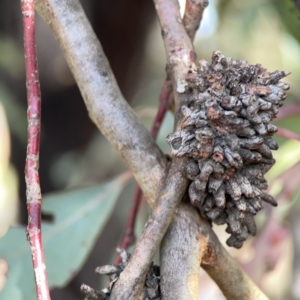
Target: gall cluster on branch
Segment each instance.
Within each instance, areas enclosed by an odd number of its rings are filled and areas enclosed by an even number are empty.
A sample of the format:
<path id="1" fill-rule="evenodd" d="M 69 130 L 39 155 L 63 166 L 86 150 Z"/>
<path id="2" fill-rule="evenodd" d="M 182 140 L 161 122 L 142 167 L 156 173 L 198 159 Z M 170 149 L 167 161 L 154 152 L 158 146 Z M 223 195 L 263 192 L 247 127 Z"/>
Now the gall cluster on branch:
<path id="1" fill-rule="evenodd" d="M 220 51 L 215 51 L 212 56 L 212 62 L 200 61 L 197 70 L 191 70 L 186 79 L 185 85 L 186 103 L 181 109 L 183 120 L 181 129 L 168 135 L 167 141 L 171 147 L 172 155 L 179 157 L 190 157 L 185 168 L 186 175 L 191 181 L 189 188 L 189 195 L 191 203 L 198 208 L 202 216 L 219 225 L 228 223 L 227 232 L 231 234 L 227 241 L 228 246 L 240 248 L 249 235 L 256 235 L 256 225 L 253 217 L 262 207 L 262 200 L 276 207 L 276 201 L 264 191 L 268 188 L 264 175 L 275 163 L 271 150 L 278 150 L 278 145 L 271 137 L 277 130 L 276 126 L 269 123 L 277 116 L 279 106 L 282 106 L 289 86 L 279 80 L 289 74 L 282 71 L 269 72 L 259 64 L 251 65 L 245 60 L 235 60 L 225 57 Z"/>
<path id="2" fill-rule="evenodd" d="M 108 287 L 99 291 L 95 290 L 84 284 L 81 287 L 81 291 L 86 295 L 85 300 L 109 300 L 112 288 L 113 288 L 114 284 L 118 279 L 121 273 L 126 266 L 130 258 L 130 254 L 120 247 L 116 249 L 121 258 L 121 263 L 118 265 L 108 265 L 97 267 L 95 271 L 99 274 L 109 276 L 110 283 Z M 141 298 L 143 300 L 160 300 L 160 268 L 152 263 L 147 273 L 147 274 L 143 291 Z"/>

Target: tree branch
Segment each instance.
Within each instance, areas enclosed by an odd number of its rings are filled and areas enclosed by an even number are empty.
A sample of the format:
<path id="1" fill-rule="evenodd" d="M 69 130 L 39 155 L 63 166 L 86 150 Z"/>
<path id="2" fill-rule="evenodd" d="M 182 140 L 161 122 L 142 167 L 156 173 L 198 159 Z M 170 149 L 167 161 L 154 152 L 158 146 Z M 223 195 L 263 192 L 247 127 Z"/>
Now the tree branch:
<path id="1" fill-rule="evenodd" d="M 126 249 L 134 243 L 135 239 L 134 231 L 136 218 L 140 204 L 143 198 L 143 194 L 138 184 L 136 184 L 135 190 L 133 198 L 125 228 L 125 231 L 120 244 L 121 248 Z M 166 80 L 164 83 L 160 93 L 159 100 L 159 107 L 152 127 L 151 134 L 152 138 L 156 141 L 158 133 L 167 111 L 170 103 L 170 98 L 172 95 L 172 87 L 170 81 Z M 119 264 L 122 260 L 118 254 L 115 261 L 115 264 Z"/>
<path id="2" fill-rule="evenodd" d="M 194 208 L 181 204 L 165 237 L 161 246 L 160 255 L 161 277 L 161 291 L 163 299 L 173 299 L 175 294 L 177 299 L 198 299 L 198 291 L 199 285 L 198 281 L 199 269 L 201 258 L 199 254 L 201 245 L 199 241 L 194 235 L 198 236 L 197 225 L 195 221 L 198 217 Z M 167 70 L 173 86 L 175 102 L 175 128 L 180 128 L 182 123 L 182 117 L 181 108 L 187 101 L 185 94 L 181 94 L 184 90 L 185 80 L 188 72 L 193 66 L 196 56 L 191 42 L 196 29 L 193 29 L 189 32 L 190 38 L 181 22 L 180 16 L 178 2 L 174 0 L 155 0 L 155 5 L 161 26 L 166 51 L 167 61 Z M 190 10 L 187 7 L 186 14 Z"/>
<path id="3" fill-rule="evenodd" d="M 150 265 L 156 251 L 172 219 L 174 213 L 187 187 L 187 179 L 182 174 L 186 159 L 173 159 L 165 186 L 160 197 L 157 201 L 146 227 L 135 248 L 128 264 L 112 290 L 111 299 L 137 299 L 141 294 L 145 279 L 146 273 Z M 156 0 L 155 4 L 162 30 L 166 51 L 168 72 L 171 79 L 174 91 L 175 107 L 176 113 L 175 124 L 175 128 L 181 128 L 182 120 L 181 108 L 183 104 L 187 102 L 186 95 L 183 94 L 186 77 L 194 62 L 196 56 L 194 52 L 193 47 L 180 18 L 179 5 L 177 0 Z"/>
<path id="4" fill-rule="evenodd" d="M 186 32 L 182 22 L 179 9 L 179 5 L 177 0 L 154 0 L 155 6 L 162 31 L 162 35 L 164 42 L 167 60 L 167 71 L 172 82 L 174 92 L 175 108 L 175 127 L 181 127 L 181 120 L 182 118 L 181 107 L 186 101 L 186 96 L 183 94 L 186 77 L 188 72 L 193 65 L 196 57 L 192 43 Z"/>
<path id="5" fill-rule="evenodd" d="M 142 234 L 135 247 L 132 255 L 128 264 L 115 284 L 110 297 L 110 300 L 122 300 L 139 299 L 144 285 L 146 275 L 157 249 L 172 219 L 175 210 L 179 204 L 187 187 L 188 182 L 182 171 L 183 160 L 178 160 L 174 159 L 170 167 L 164 187 L 159 198 L 156 202 L 151 215 Z"/>
<path id="6" fill-rule="evenodd" d="M 253 282 L 242 270 L 236 260 L 232 258 L 220 243 L 217 237 L 210 226 L 207 221 L 200 218 L 201 222 L 200 230 L 202 245 L 202 260 L 201 265 L 203 268 L 217 284 L 227 299 L 234 300 L 238 300 L 242 299 L 249 300 L 265 300 L 269 299 L 265 295 Z"/>
<path id="7" fill-rule="evenodd" d="M 164 299 L 172 299 L 172 295 L 176 295 L 177 299 L 198 299 L 199 281 L 199 267 L 201 260 L 200 252 L 201 244 L 198 235 L 199 230 L 197 224 L 199 217 L 195 209 L 188 205 L 181 204 L 175 215 L 172 223 L 165 236 L 160 250 L 161 280 L 161 291 Z M 198 0 L 187 0 L 183 22 L 186 32 L 189 37 L 191 42 L 194 40 L 195 34 L 200 24 L 205 6 L 208 6 L 208 1 Z M 159 14 L 163 19 L 165 11 L 161 11 Z"/>
<path id="8" fill-rule="evenodd" d="M 177 299 L 198 299 L 199 287 L 199 268 L 201 261 L 201 251 L 202 243 L 199 235 L 200 219 L 198 212 L 190 204 L 182 203 L 179 207 L 165 236 L 161 245 L 160 254 L 161 289 L 161 291 L 164 300 L 173 300 L 175 294 Z"/>
<path id="9" fill-rule="evenodd" d="M 203 15 L 204 9 L 208 6 L 209 2 L 208 0 L 186 0 L 186 4 L 185 11 L 183 19 L 183 23 L 187 33 L 191 40 L 192 41 L 193 41 L 196 33 L 200 25 Z"/>
<path id="10" fill-rule="evenodd" d="M 102 48 L 78 0 L 36 0 L 36 10 L 50 26 L 61 47 L 65 57 L 79 87 L 89 113 L 90 117 L 99 129 L 112 145 L 120 154 L 133 174 L 142 189 L 145 196 L 152 207 L 158 195 L 164 178 L 167 161 L 163 154 L 151 137 L 148 131 L 140 122 L 131 108 L 124 99 L 118 87 L 114 76 L 111 70 Z"/>
<path id="11" fill-rule="evenodd" d="M 21 7 L 23 19 L 24 35 L 24 47 L 25 53 L 26 75 L 27 98 L 28 106 L 27 114 L 28 122 L 28 137 L 26 163 L 25 170 L 26 192 L 28 215 L 28 224 L 26 232 L 30 245 L 34 271 L 37 298 L 46 300 L 50 298 L 42 241 L 41 226 L 41 200 L 42 202 L 40 183 L 38 170 L 39 166 L 40 133 L 41 111 L 41 97 L 36 53 L 35 30 L 35 21 L 34 0 L 21 0 Z"/>

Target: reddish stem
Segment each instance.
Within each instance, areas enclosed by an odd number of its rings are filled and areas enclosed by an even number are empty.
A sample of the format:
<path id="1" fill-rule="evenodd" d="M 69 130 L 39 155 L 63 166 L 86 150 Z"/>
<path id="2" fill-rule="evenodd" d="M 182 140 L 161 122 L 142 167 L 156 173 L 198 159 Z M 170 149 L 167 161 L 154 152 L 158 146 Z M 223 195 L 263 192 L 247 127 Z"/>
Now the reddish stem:
<path id="1" fill-rule="evenodd" d="M 278 114 L 276 118 L 279 119 L 285 118 L 287 117 L 300 115 L 300 105 L 298 104 L 288 104 L 290 105 L 286 105 L 281 108 L 280 109 Z"/>
<path id="2" fill-rule="evenodd" d="M 283 137 L 288 139 L 292 139 L 300 141 L 300 136 L 297 134 L 289 130 L 281 128 L 278 128 L 277 134 Z"/>
<path id="3" fill-rule="evenodd" d="M 135 238 L 134 233 L 135 223 L 136 217 L 141 200 L 143 195 L 142 192 L 141 188 L 137 185 L 136 185 L 132 203 L 131 207 L 127 221 L 125 232 L 120 245 L 122 248 L 126 249 L 134 243 Z"/>
<path id="4" fill-rule="evenodd" d="M 167 80 L 165 80 L 161 89 L 160 96 L 159 95 L 160 103 L 159 108 L 157 113 L 152 127 L 151 134 L 152 138 L 156 141 L 158 133 L 160 129 L 160 128 L 170 104 L 170 98 L 172 95 L 172 85 L 171 81 Z"/>
<path id="5" fill-rule="evenodd" d="M 27 237 L 30 244 L 34 270 L 37 298 L 45 300 L 50 299 L 42 242 L 41 229 L 41 191 L 38 171 L 39 163 L 40 129 L 41 105 L 41 99 L 36 54 L 35 29 L 34 0 L 21 0 L 21 7 L 23 19 L 24 35 L 25 60 L 26 68 L 26 81 L 28 108 L 27 112 L 28 124 L 28 138 L 26 164 L 25 169 L 26 191 L 28 215 Z"/>

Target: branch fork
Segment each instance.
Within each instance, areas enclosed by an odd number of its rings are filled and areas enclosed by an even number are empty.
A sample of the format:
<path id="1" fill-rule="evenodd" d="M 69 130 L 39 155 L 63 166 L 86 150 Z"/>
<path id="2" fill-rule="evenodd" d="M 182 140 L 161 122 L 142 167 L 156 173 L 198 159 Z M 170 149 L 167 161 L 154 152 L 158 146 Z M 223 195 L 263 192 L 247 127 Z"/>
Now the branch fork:
<path id="1" fill-rule="evenodd" d="M 228 279 L 227 269 L 223 271 L 222 276 L 218 275 L 222 268 L 227 268 L 229 259 L 233 261 L 214 236 L 210 225 L 200 217 L 192 205 L 180 202 L 188 184 L 188 180 L 183 174 L 183 165 L 184 159 L 180 162 L 175 158 L 167 170 L 168 161 L 122 96 L 117 85 L 101 46 L 94 33 L 80 5 L 78 0 L 36 0 L 38 11 L 52 29 L 63 51 L 72 72 L 80 89 L 91 118 L 113 146 L 120 154 L 134 175 L 153 211 L 145 230 L 134 251 L 131 258 L 112 291 L 111 299 L 136 299 L 140 296 L 147 269 L 158 246 L 163 238 L 161 246 L 161 278 L 165 278 L 161 285 L 163 299 L 174 299 L 174 290 L 178 299 L 198 299 L 198 282 L 197 269 L 203 257 L 210 257 L 208 251 L 213 247 L 205 247 L 205 236 L 211 240 L 211 245 L 221 250 L 215 252 L 218 259 L 218 264 L 208 259 L 205 268 L 220 287 L 228 299 L 265 299 L 262 292 L 245 276 L 239 276 L 238 288 L 246 291 L 245 298 L 230 297 L 235 293 L 240 297 L 242 294 L 233 289 L 231 293 L 226 290 L 226 283 Z M 168 73 L 175 91 L 174 95 L 176 116 L 175 123 L 175 130 L 180 130 L 183 123 L 184 115 L 181 110 L 188 100 L 185 94 L 180 92 L 189 71 L 193 66 L 195 58 L 193 46 L 181 19 L 177 0 L 154 0 L 162 31 L 168 64 Z M 185 250 L 180 258 L 166 256 L 171 251 L 165 251 L 169 245 L 177 246 L 175 231 L 186 239 L 186 243 L 181 245 Z M 177 215 L 183 212 L 191 222 L 191 226 L 182 227 Z M 236 264 L 232 262 L 230 272 L 239 275 L 244 274 Z M 176 283 L 181 281 L 181 293 L 177 294 Z M 172 282 L 168 282 L 168 272 L 174 274 Z M 104 79 L 101 75 L 104 71 L 108 74 Z M 184 271 L 176 272 L 181 266 Z M 190 231 L 196 227 L 198 231 Z M 71 26 L 73 30 L 69 32 Z M 223 259 L 224 264 L 220 263 Z"/>

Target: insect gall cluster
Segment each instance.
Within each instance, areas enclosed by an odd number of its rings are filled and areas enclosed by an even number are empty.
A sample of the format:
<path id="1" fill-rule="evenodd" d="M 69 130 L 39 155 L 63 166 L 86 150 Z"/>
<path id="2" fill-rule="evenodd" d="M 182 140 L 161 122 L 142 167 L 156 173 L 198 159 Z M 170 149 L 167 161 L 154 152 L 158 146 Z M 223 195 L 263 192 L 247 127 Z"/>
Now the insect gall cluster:
<path id="1" fill-rule="evenodd" d="M 278 206 L 273 197 L 265 192 L 268 187 L 264 174 L 275 164 L 271 150 L 278 150 L 278 145 L 272 138 L 273 134 L 277 131 L 277 127 L 269 123 L 276 117 L 279 107 L 283 105 L 289 85 L 281 81 L 288 73 L 281 71 L 270 72 L 259 64 L 251 65 L 246 60 L 235 60 L 225 57 L 220 51 L 214 51 L 210 64 L 203 60 L 199 62 L 199 66 L 188 73 L 185 84 L 186 103 L 180 108 L 183 120 L 181 129 L 168 135 L 166 139 L 170 146 L 172 155 L 179 157 L 189 157 L 188 162 L 185 168 L 186 175 L 191 181 L 189 188 L 189 195 L 191 203 L 198 208 L 202 216 L 210 220 L 217 225 L 228 224 L 226 231 L 231 235 L 226 242 L 229 246 L 240 248 L 249 235 L 256 235 L 256 227 L 254 216 L 262 207 L 262 201 Z"/>

